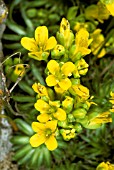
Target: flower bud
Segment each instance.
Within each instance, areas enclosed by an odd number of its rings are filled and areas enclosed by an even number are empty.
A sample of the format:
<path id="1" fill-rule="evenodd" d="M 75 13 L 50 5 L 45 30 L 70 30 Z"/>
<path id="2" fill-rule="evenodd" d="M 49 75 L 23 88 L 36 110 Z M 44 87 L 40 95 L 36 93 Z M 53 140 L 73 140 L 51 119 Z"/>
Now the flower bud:
<path id="1" fill-rule="evenodd" d="M 51 101 L 52 100 L 53 101 L 55 97 L 54 91 L 50 88 L 47 88 L 48 94 L 48 95 Z"/>
<path id="2" fill-rule="evenodd" d="M 75 118 L 74 118 L 73 114 L 68 114 L 68 121 L 71 122 L 75 122 Z"/>
<path id="3" fill-rule="evenodd" d="M 70 112 L 72 111 L 73 105 L 73 100 L 74 102 L 73 98 L 72 98 L 68 96 L 66 98 L 62 103 L 62 105 L 65 111 L 69 113 Z"/>
<path id="4" fill-rule="evenodd" d="M 76 53 L 76 44 L 74 45 L 72 45 L 69 52 L 69 55 L 72 61 L 75 62 L 78 60 L 80 60 L 82 56 L 81 52 Z"/>
<path id="5" fill-rule="evenodd" d="M 43 52 L 42 55 L 42 60 L 45 60 L 46 61 L 49 55 L 49 52 Z"/>
<path id="6" fill-rule="evenodd" d="M 31 8 L 26 11 L 27 15 L 29 18 L 33 18 L 36 17 L 37 13 L 37 9 L 33 8 Z"/>
<path id="7" fill-rule="evenodd" d="M 51 57 L 54 59 L 61 59 L 59 58 L 65 54 L 65 48 L 61 45 L 56 45 L 56 46 L 51 52 Z"/>
<path id="8" fill-rule="evenodd" d="M 74 117 L 79 119 L 83 119 L 87 113 L 87 112 L 84 108 L 80 108 L 75 110 L 72 112 L 72 113 Z"/>
<path id="9" fill-rule="evenodd" d="M 80 84 L 80 79 L 79 78 L 75 79 L 77 78 L 71 78 L 72 85 Z"/>
<path id="10" fill-rule="evenodd" d="M 56 36 L 58 43 L 64 46 L 64 40 L 65 42 L 64 38 L 64 35 L 61 33 L 57 32 Z"/>
<path id="11" fill-rule="evenodd" d="M 11 76 L 10 75 L 13 71 L 13 69 L 11 69 L 11 66 L 7 65 L 5 67 L 5 74 L 6 72 L 7 76 Z"/>
<path id="12" fill-rule="evenodd" d="M 76 126 L 75 124 L 74 128 L 76 131 L 77 132 L 81 132 L 82 131 L 82 127 L 80 123 L 76 123 Z"/>
<path id="13" fill-rule="evenodd" d="M 7 65 L 12 66 L 13 64 L 12 58 L 7 58 L 5 62 L 4 61 L 4 65 Z"/>

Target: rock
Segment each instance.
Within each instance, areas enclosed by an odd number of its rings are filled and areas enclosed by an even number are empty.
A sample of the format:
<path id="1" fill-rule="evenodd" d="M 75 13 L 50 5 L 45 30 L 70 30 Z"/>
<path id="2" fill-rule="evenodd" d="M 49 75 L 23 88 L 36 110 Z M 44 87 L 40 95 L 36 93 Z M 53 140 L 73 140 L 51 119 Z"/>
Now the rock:
<path id="1" fill-rule="evenodd" d="M 5 157 L 6 159 L 8 153 L 10 152 L 12 145 L 10 142 L 10 138 L 12 133 L 12 129 L 6 118 L 3 118 L 5 113 L 4 112 L 3 99 L 4 90 L 4 85 L 2 77 L 3 73 L 3 69 L 1 63 L 3 60 L 2 44 L 1 40 L 3 33 L 5 29 L 5 22 L 7 17 L 8 11 L 7 7 L 6 6 L 2 0 L 0 0 L 0 166 L 2 166 L 2 165 L 1 161 L 5 160 Z M 0 170 L 4 170 L 3 168 L 1 169 Z M 5 170 L 7 170 L 6 168 Z"/>

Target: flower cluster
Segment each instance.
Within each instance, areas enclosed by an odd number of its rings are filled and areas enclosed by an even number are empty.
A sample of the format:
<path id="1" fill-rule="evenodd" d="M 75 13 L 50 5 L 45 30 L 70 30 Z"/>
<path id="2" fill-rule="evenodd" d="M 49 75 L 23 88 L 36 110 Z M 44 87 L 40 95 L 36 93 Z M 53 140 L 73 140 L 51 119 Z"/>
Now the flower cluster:
<path id="1" fill-rule="evenodd" d="M 80 78 L 88 72 L 88 65 L 83 57 L 91 53 L 89 46 L 93 40 L 89 36 L 88 32 L 85 28 L 81 28 L 77 31 L 76 36 L 70 29 L 70 25 L 68 21 L 64 18 L 63 18 L 60 25 L 60 29 L 56 37 L 50 37 L 48 40 L 48 32 L 47 27 L 43 26 L 37 27 L 35 31 L 35 39 L 26 37 L 22 38 L 21 43 L 23 47 L 30 51 L 29 56 L 30 57 L 37 60 L 44 60 L 48 63 L 45 69 L 45 78 L 46 86 L 39 83 L 34 83 L 32 87 L 37 94 L 37 100 L 34 106 L 38 113 L 37 118 L 38 122 L 32 122 L 32 128 L 37 133 L 30 138 L 30 142 L 33 147 L 37 147 L 44 143 L 49 150 L 53 150 L 57 148 L 57 141 L 56 139 L 58 135 L 62 135 L 63 139 L 67 141 L 75 137 L 77 133 L 81 131 L 83 127 L 93 129 L 100 127 L 104 123 L 111 122 L 110 113 L 109 111 L 101 113 L 96 112 L 92 113 L 89 111 L 91 104 L 95 105 L 90 96 L 88 88 L 83 86 L 80 82 Z"/>

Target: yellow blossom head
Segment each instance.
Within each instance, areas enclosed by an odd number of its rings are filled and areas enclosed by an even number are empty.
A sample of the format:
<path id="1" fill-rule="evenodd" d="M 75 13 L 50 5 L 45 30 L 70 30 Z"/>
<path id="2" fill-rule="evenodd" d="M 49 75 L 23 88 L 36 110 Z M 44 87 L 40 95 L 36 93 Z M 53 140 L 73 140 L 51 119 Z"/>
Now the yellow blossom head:
<path id="1" fill-rule="evenodd" d="M 74 40 L 74 35 L 70 29 L 70 25 L 68 21 L 69 20 L 67 20 L 64 18 L 63 17 L 60 25 L 60 32 L 57 32 L 57 36 L 58 42 L 62 45 L 67 49 L 71 46 Z"/>
<path id="2" fill-rule="evenodd" d="M 89 129 L 94 129 L 98 128 L 104 123 L 112 122 L 112 119 L 109 111 L 105 111 L 107 112 L 100 113 L 96 112 L 91 112 L 93 113 L 89 114 L 88 119 L 88 123 L 85 127 Z"/>
<path id="3" fill-rule="evenodd" d="M 39 83 L 34 83 L 32 86 L 33 90 L 37 93 L 38 93 L 40 97 L 43 96 L 48 96 L 48 93 L 46 87 L 42 85 Z"/>
<path id="4" fill-rule="evenodd" d="M 25 72 L 25 69 L 23 64 L 17 64 L 14 71 L 14 74 L 18 76 L 23 76 Z"/>
<path id="5" fill-rule="evenodd" d="M 75 64 L 77 67 L 78 73 L 81 75 L 85 75 L 87 73 L 89 65 L 87 64 L 83 58 L 81 59 L 78 61 L 77 60 L 77 64 Z"/>
<path id="6" fill-rule="evenodd" d="M 73 107 L 74 101 L 74 99 L 69 96 L 66 96 L 65 100 L 62 102 L 62 105 L 65 110 L 69 113 L 71 112 Z"/>
<path id="7" fill-rule="evenodd" d="M 85 28 L 81 28 L 76 34 L 75 42 L 76 46 L 75 53 L 74 51 L 75 54 L 80 52 L 82 56 L 83 55 L 86 55 L 90 53 L 91 51 L 92 50 L 88 49 L 88 47 L 92 40 L 91 39 L 87 39 L 89 38 L 89 34 L 87 30 Z"/>
<path id="8" fill-rule="evenodd" d="M 66 30 L 70 30 L 70 25 L 68 21 L 69 20 L 67 20 L 64 18 L 63 17 L 60 25 L 60 33 L 61 33 L 65 34 Z"/>
<path id="9" fill-rule="evenodd" d="M 29 56 L 30 57 L 37 60 L 46 60 L 49 55 L 49 50 L 53 49 L 56 45 L 57 43 L 55 37 L 53 37 L 53 36 L 48 39 L 48 30 L 46 26 L 40 26 L 36 28 L 35 33 L 35 38 L 33 38 L 23 37 L 21 40 L 21 45 L 26 49 L 30 51 L 28 54 Z"/>
<path id="10" fill-rule="evenodd" d="M 45 123 L 34 122 L 32 123 L 32 127 L 35 132 L 37 133 L 30 138 L 30 143 L 33 147 L 37 147 L 44 143 L 47 147 L 50 150 L 54 150 L 56 149 L 58 145 L 55 137 L 55 133 L 57 128 L 57 121 L 56 120 L 52 121 L 49 121 L 44 124 Z"/>
<path id="11" fill-rule="evenodd" d="M 87 100 L 89 97 L 89 89 L 88 88 L 83 86 L 84 85 L 78 84 L 76 85 L 72 85 L 72 87 L 71 87 L 75 94 L 76 95 L 80 96 L 82 99 Z"/>
<path id="12" fill-rule="evenodd" d="M 93 4 L 89 6 L 85 9 L 85 16 L 86 18 L 91 20 L 92 19 L 96 19 L 100 22 L 103 23 L 104 21 L 102 20 L 108 19 L 109 15 L 109 12 L 103 3 L 99 2 L 95 5 L 96 4 Z"/>
<path id="13" fill-rule="evenodd" d="M 103 57 L 106 53 L 106 51 L 104 47 L 99 53 L 99 51 L 105 39 L 104 38 L 103 34 L 101 34 L 102 29 L 101 31 L 101 29 L 96 29 L 91 35 L 91 37 L 93 40 L 91 44 L 90 45 L 92 53 L 95 55 L 98 53 L 98 56 L 96 57 L 100 58 Z"/>
<path id="14" fill-rule="evenodd" d="M 109 163 L 109 162 L 104 163 L 106 162 L 102 162 L 97 166 L 96 170 L 113 170 L 114 169 L 114 165 Z"/>
<path id="15" fill-rule="evenodd" d="M 75 66 L 72 62 L 68 62 L 64 63 L 60 68 L 59 62 L 58 64 L 55 60 L 50 60 L 47 65 L 47 67 L 49 71 L 49 73 L 52 73 L 48 75 L 50 76 L 47 76 L 46 81 L 47 85 L 50 86 L 54 86 L 58 84 L 63 90 L 69 90 L 67 89 L 71 87 L 71 82 L 69 78 L 67 77 L 70 77 L 75 68 Z"/>
<path id="16" fill-rule="evenodd" d="M 49 101 L 49 103 L 46 102 L 41 99 L 37 100 L 37 101 L 34 106 L 35 106 L 36 110 L 38 110 L 40 113 L 41 114 L 37 117 L 38 121 L 43 122 L 47 122 L 49 120 L 56 119 L 61 121 L 66 119 L 66 112 L 61 108 L 60 107 L 60 102 L 58 101 Z"/>

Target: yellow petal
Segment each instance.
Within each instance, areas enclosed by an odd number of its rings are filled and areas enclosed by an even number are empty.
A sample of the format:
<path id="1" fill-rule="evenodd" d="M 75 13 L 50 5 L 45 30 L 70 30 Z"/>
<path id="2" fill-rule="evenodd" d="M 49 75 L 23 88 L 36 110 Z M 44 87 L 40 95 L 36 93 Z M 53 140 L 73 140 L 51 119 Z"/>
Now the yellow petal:
<path id="1" fill-rule="evenodd" d="M 57 84 L 58 85 L 54 86 L 54 89 L 57 94 L 63 94 L 65 90 L 64 90 Z"/>
<path id="2" fill-rule="evenodd" d="M 57 121 L 55 120 L 51 121 L 46 122 L 46 129 L 51 129 L 53 133 L 56 129 L 57 127 Z"/>
<path id="3" fill-rule="evenodd" d="M 96 170 L 103 170 L 104 169 L 105 170 L 109 170 L 108 165 L 104 162 L 100 163 L 97 167 Z"/>
<path id="4" fill-rule="evenodd" d="M 38 51 L 38 49 L 36 41 L 35 42 L 34 38 L 23 37 L 21 40 L 21 45 L 26 49 L 30 51 L 35 51 L 33 52 Z"/>
<path id="5" fill-rule="evenodd" d="M 58 107 L 59 109 L 60 105 L 60 101 L 56 100 L 58 101 L 49 101 L 49 105 L 53 107 L 54 105 L 54 107 Z"/>
<path id="6" fill-rule="evenodd" d="M 50 117 L 47 113 L 44 113 L 40 114 L 38 117 L 37 115 L 37 120 L 40 122 L 47 122 L 50 118 Z"/>
<path id="7" fill-rule="evenodd" d="M 41 46 L 45 45 L 48 39 L 48 30 L 46 26 L 40 26 L 36 28 L 35 33 L 35 39 L 39 46 Z"/>
<path id="8" fill-rule="evenodd" d="M 41 96 L 48 96 L 48 93 L 46 87 L 42 85 L 39 83 L 34 83 L 32 86 L 33 90 Z"/>
<path id="9" fill-rule="evenodd" d="M 100 58 L 102 58 L 106 53 L 106 51 L 104 47 L 100 52 L 97 57 Z"/>
<path id="10" fill-rule="evenodd" d="M 88 99 L 89 97 L 89 89 L 86 87 L 80 84 L 78 85 L 73 85 L 72 87 L 76 94 L 80 96 L 84 99 Z"/>
<path id="11" fill-rule="evenodd" d="M 58 63 L 54 60 L 50 60 L 47 65 L 47 67 L 50 73 L 54 75 L 55 75 L 55 73 L 59 72 L 60 68 Z"/>
<path id="12" fill-rule="evenodd" d="M 45 125 L 42 123 L 37 122 L 33 122 L 32 125 L 32 129 L 36 132 L 41 132 L 45 129 Z"/>
<path id="13" fill-rule="evenodd" d="M 114 15 L 114 1 L 113 3 L 107 4 L 106 5 L 107 8 L 110 12 L 113 17 Z"/>
<path id="14" fill-rule="evenodd" d="M 80 47 L 83 47 L 87 48 L 88 46 L 88 39 L 89 35 L 88 31 L 84 28 L 81 28 L 76 35 L 76 45 Z"/>
<path id="15" fill-rule="evenodd" d="M 110 94 L 111 98 L 114 99 L 114 92 L 111 91 Z"/>
<path id="16" fill-rule="evenodd" d="M 25 74 L 25 69 L 23 64 L 17 64 L 14 71 L 14 74 L 21 76 L 23 76 L 24 72 Z"/>
<path id="17" fill-rule="evenodd" d="M 114 112 L 114 108 L 113 108 L 109 110 L 111 111 L 109 112 Z"/>
<path id="18" fill-rule="evenodd" d="M 56 113 L 53 114 L 54 117 L 59 120 L 62 121 L 66 119 L 66 113 L 63 109 L 59 108 L 58 108 Z"/>
<path id="19" fill-rule="evenodd" d="M 48 105 L 49 104 L 44 101 L 40 99 L 38 100 L 37 101 L 34 106 L 35 106 L 36 110 L 40 111 L 42 113 L 47 112 L 49 110 L 50 106 Z"/>
<path id="20" fill-rule="evenodd" d="M 31 59 L 32 58 L 36 60 L 40 60 L 38 61 L 43 60 L 42 55 L 42 51 L 38 51 L 40 52 L 32 52 L 28 53 L 28 55 Z"/>
<path id="21" fill-rule="evenodd" d="M 40 135 L 37 134 L 33 135 L 30 139 L 30 143 L 33 147 L 37 147 L 44 143 L 46 140 L 45 136 L 44 135 Z"/>
<path id="22" fill-rule="evenodd" d="M 37 93 L 39 93 L 38 88 L 38 84 L 36 83 L 35 82 L 32 86 L 33 90 Z"/>
<path id="23" fill-rule="evenodd" d="M 109 103 L 110 101 L 113 105 L 114 103 L 114 98 L 113 100 L 109 100 Z"/>
<path id="24" fill-rule="evenodd" d="M 46 78 L 46 82 L 48 86 L 55 86 L 57 84 L 57 80 L 56 80 L 54 75 L 50 75 Z"/>
<path id="25" fill-rule="evenodd" d="M 67 20 L 64 18 L 63 17 L 60 25 L 60 33 L 61 33 L 65 34 L 64 33 L 68 28 L 70 31 L 70 25 L 68 21 L 69 20 Z"/>
<path id="26" fill-rule="evenodd" d="M 53 36 L 51 37 L 47 40 L 47 41 L 45 50 L 49 50 L 54 48 L 56 46 L 57 42 L 54 36 Z"/>
<path id="27" fill-rule="evenodd" d="M 64 75 L 69 76 L 71 76 L 73 71 L 75 70 L 75 65 L 71 62 L 67 62 L 61 67 L 61 71 L 62 71 Z"/>
<path id="28" fill-rule="evenodd" d="M 91 50 L 87 48 L 83 47 L 79 47 L 78 49 L 77 47 L 77 52 L 79 52 L 83 55 L 86 55 L 91 53 Z"/>
<path id="29" fill-rule="evenodd" d="M 61 88 L 65 90 L 67 90 L 71 87 L 72 83 L 71 82 L 67 77 L 66 79 L 64 79 L 59 82 L 58 83 Z"/>
<path id="30" fill-rule="evenodd" d="M 58 145 L 56 138 L 52 135 L 51 135 L 46 141 L 45 143 L 48 149 L 51 150 L 51 151 L 56 149 Z"/>

